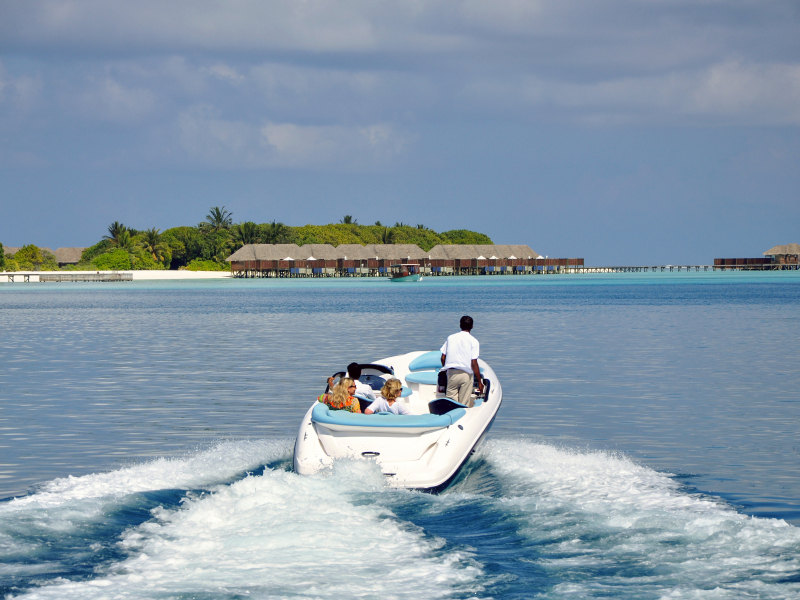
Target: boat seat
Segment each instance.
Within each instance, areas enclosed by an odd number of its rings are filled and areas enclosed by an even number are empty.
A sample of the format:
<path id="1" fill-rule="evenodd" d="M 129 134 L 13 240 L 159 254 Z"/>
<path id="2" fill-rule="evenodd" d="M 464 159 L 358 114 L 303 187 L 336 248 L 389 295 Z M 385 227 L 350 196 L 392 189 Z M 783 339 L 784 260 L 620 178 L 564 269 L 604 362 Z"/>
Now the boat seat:
<path id="1" fill-rule="evenodd" d="M 464 405 L 449 398 L 441 398 L 428 402 L 429 410 L 431 414 L 440 415 L 447 415 L 455 411 L 466 411 L 467 407 Z"/>
<path id="2" fill-rule="evenodd" d="M 353 413 L 342 410 L 331 410 L 328 405 L 318 402 L 312 410 L 311 419 L 314 423 L 344 427 L 348 429 L 353 428 L 386 428 L 413 429 L 415 433 L 445 428 L 453 424 L 465 414 L 465 410 L 455 410 L 442 415 L 431 414 L 415 415 L 395 415 L 391 413 L 378 413 L 369 415 Z"/>
<path id="3" fill-rule="evenodd" d="M 439 370 L 435 371 L 427 371 L 413 372 L 407 375 L 405 379 L 407 383 L 416 383 L 428 385 L 438 385 L 438 380 Z"/>
<path id="4" fill-rule="evenodd" d="M 440 369 L 442 365 L 441 362 L 441 352 L 435 351 L 432 351 L 421 354 L 409 363 L 409 370 L 413 371 L 433 369 Z"/>

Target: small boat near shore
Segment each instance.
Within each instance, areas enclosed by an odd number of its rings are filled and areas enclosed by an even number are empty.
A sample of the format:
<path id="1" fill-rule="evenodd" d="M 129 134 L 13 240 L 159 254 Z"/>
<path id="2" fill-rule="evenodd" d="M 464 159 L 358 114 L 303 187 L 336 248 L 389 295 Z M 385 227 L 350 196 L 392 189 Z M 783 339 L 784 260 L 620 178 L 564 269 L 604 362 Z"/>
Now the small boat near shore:
<path id="1" fill-rule="evenodd" d="M 403 264 L 390 265 L 390 281 L 395 282 L 413 282 L 420 281 L 422 277 L 419 264 L 411 264 L 403 263 Z"/>
<path id="2" fill-rule="evenodd" d="M 294 471 L 303 475 L 310 475 L 329 467 L 338 459 L 373 459 L 379 464 L 390 485 L 432 492 L 442 491 L 451 483 L 482 441 L 492 424 L 502 401 L 502 389 L 493 370 L 482 360 L 478 360 L 485 389 L 482 396 L 478 396 L 476 380 L 469 408 L 445 397 L 442 381 L 440 353 L 423 351 L 387 358 L 362 366 L 361 382 L 370 386 L 378 394 L 387 379 L 396 378 L 402 382 L 403 390 L 399 400 L 412 415 L 397 415 L 388 413 L 362 414 L 330 409 L 328 405 L 316 401 L 308 410 L 301 423 L 295 444 L 293 461 Z M 362 412 L 372 403 L 368 398 L 358 397 Z"/>

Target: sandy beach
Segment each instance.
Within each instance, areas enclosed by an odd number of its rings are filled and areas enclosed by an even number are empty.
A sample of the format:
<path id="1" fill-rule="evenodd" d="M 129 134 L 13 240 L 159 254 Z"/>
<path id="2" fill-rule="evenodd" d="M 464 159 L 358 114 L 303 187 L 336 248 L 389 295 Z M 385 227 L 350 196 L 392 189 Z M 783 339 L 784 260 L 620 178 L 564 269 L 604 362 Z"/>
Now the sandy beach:
<path id="1" fill-rule="evenodd" d="M 219 279 L 232 278 L 231 273 L 222 271 L 197 271 L 175 270 L 136 270 L 132 271 L 122 271 L 118 273 L 132 273 L 133 281 L 152 280 L 185 280 L 208 279 Z M 12 276 L 15 283 L 25 281 L 25 276 L 29 276 L 29 282 L 40 282 L 40 275 L 55 274 L 92 274 L 113 273 L 109 271 L 47 271 L 21 272 L 6 272 L 0 273 L 0 283 L 10 283 Z"/>

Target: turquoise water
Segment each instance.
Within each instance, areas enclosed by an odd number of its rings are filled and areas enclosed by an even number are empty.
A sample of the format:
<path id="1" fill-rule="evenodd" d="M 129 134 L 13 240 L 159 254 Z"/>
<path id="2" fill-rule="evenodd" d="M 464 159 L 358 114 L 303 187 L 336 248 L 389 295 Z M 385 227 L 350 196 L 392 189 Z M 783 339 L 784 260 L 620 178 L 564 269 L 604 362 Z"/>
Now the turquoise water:
<path id="1" fill-rule="evenodd" d="M 55 598 L 424 597 L 789 597 L 800 592 L 800 459 L 796 431 L 800 408 L 800 381 L 794 347 L 800 335 L 800 278 L 797 273 L 660 273 L 537 277 L 439 278 L 402 286 L 379 280 L 265 280 L 100 284 L 10 284 L 0 286 L 0 497 L 0 586 L 6 594 Z M 330 374 L 349 362 L 438 347 L 466 312 L 474 317 L 483 355 L 504 383 L 504 403 L 489 439 L 470 471 L 446 493 L 436 496 L 387 489 L 377 468 L 365 462 L 342 463 L 327 477 L 301 478 L 290 472 L 291 445 L 299 420 Z"/>

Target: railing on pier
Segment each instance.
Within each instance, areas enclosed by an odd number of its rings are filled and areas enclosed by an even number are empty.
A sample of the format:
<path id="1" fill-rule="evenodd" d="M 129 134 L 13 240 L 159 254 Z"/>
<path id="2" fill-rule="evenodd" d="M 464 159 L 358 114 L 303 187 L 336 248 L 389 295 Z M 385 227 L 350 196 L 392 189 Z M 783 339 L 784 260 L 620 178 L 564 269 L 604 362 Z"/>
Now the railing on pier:
<path id="1" fill-rule="evenodd" d="M 584 266 L 579 268 L 574 272 L 581 273 L 622 273 L 645 272 L 659 272 L 704 271 L 714 270 L 713 265 L 651 265 L 649 266 Z"/>
<path id="2" fill-rule="evenodd" d="M 39 282 L 104 282 L 133 281 L 133 274 L 129 272 L 102 272 L 88 273 L 76 272 L 54 273 L 22 272 L 7 272 L 5 273 L 0 273 L 0 277 L 5 277 L 8 283 L 23 282 L 31 282 L 31 278 L 38 279 Z"/>
<path id="3" fill-rule="evenodd" d="M 46 274 L 40 275 L 40 282 L 105 282 L 128 281 L 133 281 L 133 273 L 119 272 L 101 273 L 68 273 Z"/>

